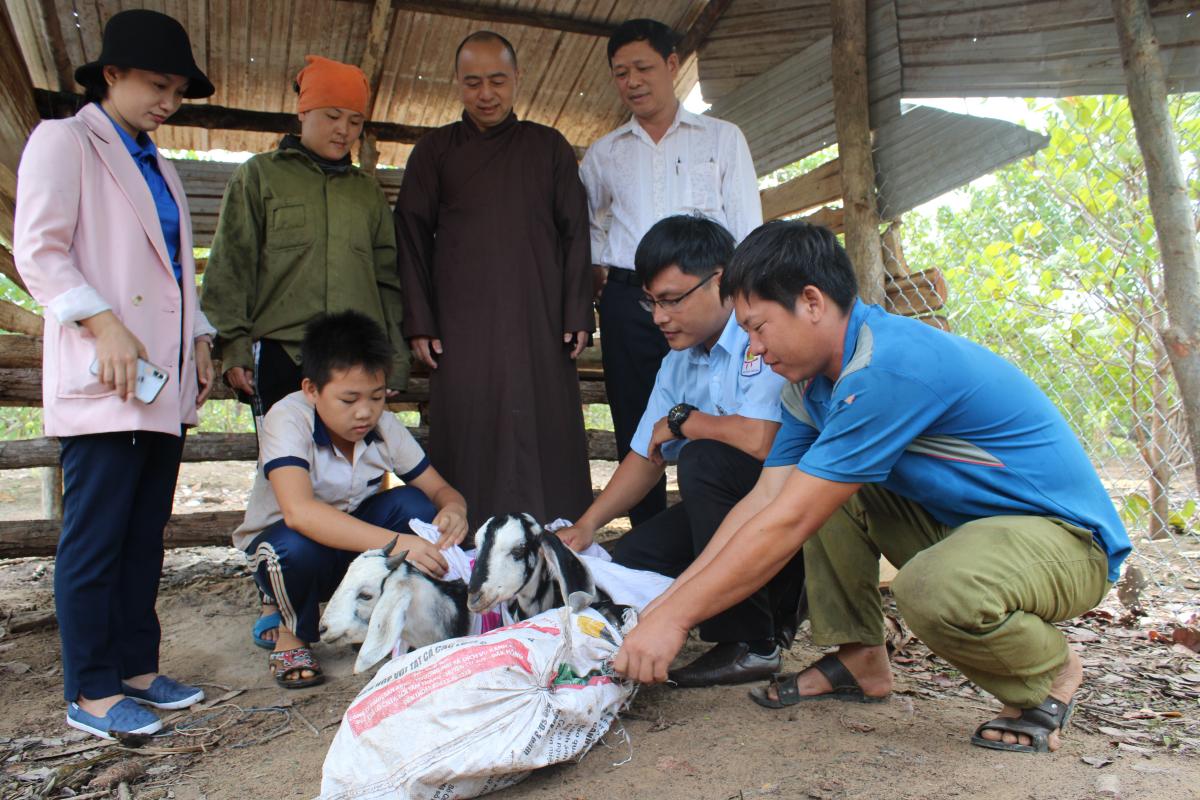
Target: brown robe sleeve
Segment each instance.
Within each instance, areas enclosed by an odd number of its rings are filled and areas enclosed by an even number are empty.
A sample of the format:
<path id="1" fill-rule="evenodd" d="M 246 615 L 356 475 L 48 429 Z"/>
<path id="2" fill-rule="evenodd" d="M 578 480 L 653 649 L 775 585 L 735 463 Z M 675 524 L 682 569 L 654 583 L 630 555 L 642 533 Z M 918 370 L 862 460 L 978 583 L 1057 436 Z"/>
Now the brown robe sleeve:
<path id="1" fill-rule="evenodd" d="M 563 274 L 563 331 L 595 331 L 592 298 L 590 232 L 586 190 L 581 182 L 574 150 L 563 136 L 558 135 L 554 154 L 555 187 L 554 212 L 559 241 Z"/>
<path id="2" fill-rule="evenodd" d="M 397 264 L 403 295 L 402 333 L 407 340 L 417 336 L 439 337 L 433 286 L 434 243 L 439 203 L 439 184 L 435 144 L 429 135 L 417 143 L 409 157 L 394 212 L 397 252 Z"/>

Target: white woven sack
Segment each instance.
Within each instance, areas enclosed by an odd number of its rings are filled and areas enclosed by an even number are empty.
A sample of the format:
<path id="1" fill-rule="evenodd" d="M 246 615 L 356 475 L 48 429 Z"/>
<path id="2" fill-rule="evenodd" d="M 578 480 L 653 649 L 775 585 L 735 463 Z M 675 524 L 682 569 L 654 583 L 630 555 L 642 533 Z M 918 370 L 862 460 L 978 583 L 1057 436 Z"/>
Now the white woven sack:
<path id="1" fill-rule="evenodd" d="M 633 685 L 614 677 L 610 664 L 620 646 L 621 634 L 598 613 L 588 608 L 579 613 L 560 608 L 485 634 L 437 643 L 387 662 L 349 706 L 324 762 L 321 800 L 451 800 L 476 797 L 515 784 L 539 767 L 580 758 L 601 738 L 632 695 Z"/>

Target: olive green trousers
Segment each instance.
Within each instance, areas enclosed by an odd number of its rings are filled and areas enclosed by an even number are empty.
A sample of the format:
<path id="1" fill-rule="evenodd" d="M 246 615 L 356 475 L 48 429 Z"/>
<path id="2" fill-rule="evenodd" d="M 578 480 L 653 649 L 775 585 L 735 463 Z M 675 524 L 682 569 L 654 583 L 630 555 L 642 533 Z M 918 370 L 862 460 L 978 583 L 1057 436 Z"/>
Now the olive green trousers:
<path id="1" fill-rule="evenodd" d="M 870 483 L 844 504 L 803 548 L 812 637 L 821 647 L 853 643 L 884 644 L 882 601 L 878 588 L 880 553 L 899 570 L 891 588 L 904 621 L 928 647 L 1005 704 L 1023 708 L 1034 707 L 1047 698 L 1052 681 L 1069 657 L 1065 637 L 1052 623 L 1074 618 L 1097 605 L 1109 589 L 1107 557 L 1088 531 L 1050 517 L 1002 516 L 977 519 L 952 529 L 936 521 L 921 506 Z"/>

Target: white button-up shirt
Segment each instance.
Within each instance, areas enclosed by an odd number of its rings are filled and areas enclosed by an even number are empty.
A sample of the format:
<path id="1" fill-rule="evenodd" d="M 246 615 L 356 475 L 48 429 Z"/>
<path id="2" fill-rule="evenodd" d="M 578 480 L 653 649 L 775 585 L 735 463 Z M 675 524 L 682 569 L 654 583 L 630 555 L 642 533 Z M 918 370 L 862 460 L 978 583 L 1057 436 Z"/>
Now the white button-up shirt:
<path id="1" fill-rule="evenodd" d="M 653 224 L 669 215 L 699 213 L 723 225 L 738 242 L 763 222 L 755 169 L 745 137 L 735 124 L 690 112 L 679 105 L 674 122 L 656 144 L 635 118 L 595 142 L 587 151 L 579 172 L 588 194 L 591 229 L 592 263 L 633 270 L 635 251 L 640 240 Z"/>

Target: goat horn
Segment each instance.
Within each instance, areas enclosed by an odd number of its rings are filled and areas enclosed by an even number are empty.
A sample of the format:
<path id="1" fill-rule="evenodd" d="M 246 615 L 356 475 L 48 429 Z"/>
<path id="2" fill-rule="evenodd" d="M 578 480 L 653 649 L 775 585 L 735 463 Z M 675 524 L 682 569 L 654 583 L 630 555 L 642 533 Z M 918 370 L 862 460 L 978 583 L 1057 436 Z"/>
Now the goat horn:
<path id="1" fill-rule="evenodd" d="M 384 556 L 390 556 L 393 549 L 398 541 L 398 535 L 396 535 L 391 541 L 382 548 L 382 552 Z"/>

